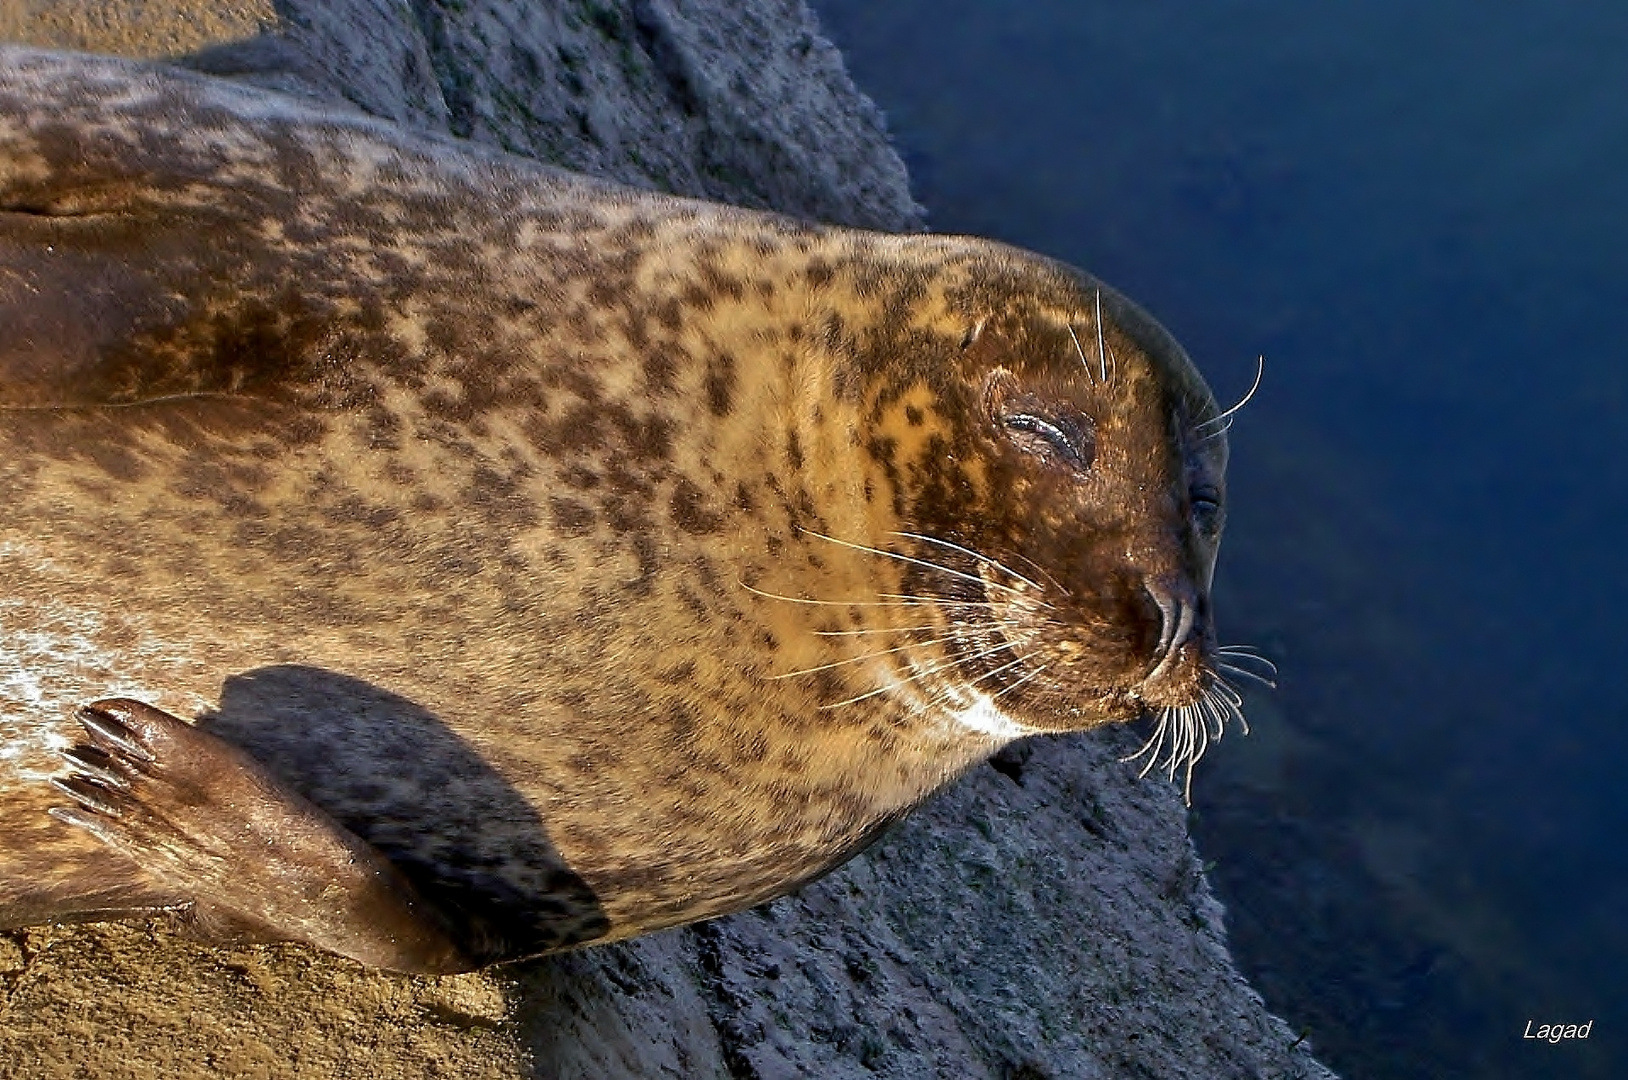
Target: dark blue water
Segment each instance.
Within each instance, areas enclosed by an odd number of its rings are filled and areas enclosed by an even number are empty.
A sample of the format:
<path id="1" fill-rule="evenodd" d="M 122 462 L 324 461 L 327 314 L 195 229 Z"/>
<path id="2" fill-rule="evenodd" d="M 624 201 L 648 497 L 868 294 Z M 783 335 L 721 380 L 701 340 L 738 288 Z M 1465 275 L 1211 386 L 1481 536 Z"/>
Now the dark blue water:
<path id="1" fill-rule="evenodd" d="M 1223 399 L 1241 394 L 1264 352 L 1266 384 L 1233 430 L 1232 504 L 1218 594 L 1224 636 L 1263 645 L 1285 668 L 1280 692 L 1252 701 L 1255 735 L 1227 741 L 1199 776 L 1193 830 L 1225 901 L 1239 962 L 1273 1007 L 1349 1077 L 1625 1077 L 1628 1073 L 1628 673 L 1622 624 L 1628 605 L 1628 6 L 1575 3 L 1307 4 L 1294 0 L 1170 3 L 814 0 L 859 84 L 883 106 L 935 229 L 991 234 L 1092 269 L 1144 303 L 1185 343 Z M 1521 1039 L 1527 1022 L 1595 1020 L 1589 1041 L 1556 1047 Z"/>

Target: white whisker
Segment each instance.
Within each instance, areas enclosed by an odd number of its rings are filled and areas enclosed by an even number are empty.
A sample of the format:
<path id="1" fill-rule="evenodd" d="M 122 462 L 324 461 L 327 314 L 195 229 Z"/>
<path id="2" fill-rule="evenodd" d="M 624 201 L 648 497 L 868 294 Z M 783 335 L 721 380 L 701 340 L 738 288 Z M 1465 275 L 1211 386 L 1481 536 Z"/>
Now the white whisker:
<path id="1" fill-rule="evenodd" d="M 1012 570 L 993 558 L 949 541 L 927 535 L 908 532 L 896 532 L 891 535 L 921 541 L 942 546 L 957 551 L 983 563 L 993 566 L 1002 572 L 1023 582 L 1038 591 L 1044 592 L 1043 587 L 1027 577 Z"/>
<path id="2" fill-rule="evenodd" d="M 799 526 L 800 531 L 843 547 L 880 556 L 894 559 L 944 573 L 953 577 L 982 586 L 1000 589 L 1020 596 L 1024 595 L 1022 590 L 995 582 L 987 582 L 975 575 L 969 574 L 925 560 L 828 536 L 803 526 Z"/>
<path id="3" fill-rule="evenodd" d="M 957 634 L 952 634 L 922 642 L 911 642 L 903 645 L 846 658 L 799 670 L 777 674 L 769 677 L 772 680 L 780 680 L 810 674 L 901 652 L 914 647 L 929 647 L 957 639 Z"/>
<path id="4" fill-rule="evenodd" d="M 1217 651 L 1218 655 L 1225 657 L 1230 661 L 1236 664 L 1256 664 L 1267 670 L 1269 674 L 1278 674 L 1278 669 L 1275 663 L 1249 646 L 1222 646 Z"/>
<path id="5" fill-rule="evenodd" d="M 1258 360 L 1257 374 L 1251 388 L 1237 404 L 1216 416 L 1195 425 L 1193 429 L 1193 433 L 1200 433 L 1206 428 L 1226 421 L 1233 416 L 1249 402 L 1256 392 L 1261 384 L 1264 371 L 1264 356 L 1260 356 Z"/>
<path id="6" fill-rule="evenodd" d="M 1167 707 L 1159 710 L 1156 719 L 1156 726 L 1154 732 L 1135 753 L 1119 759 L 1122 763 L 1132 762 L 1155 750 L 1156 746 L 1161 742 L 1165 733 L 1172 710 Z M 1154 753 L 1138 774 L 1139 778 L 1146 776 L 1153 766 L 1158 754 Z"/>
<path id="7" fill-rule="evenodd" d="M 1068 324 L 1067 328 L 1080 359 L 1082 366 L 1086 373 L 1088 383 L 1092 382 L 1092 377 L 1088 360 L 1087 360 L 1073 328 L 1072 324 Z"/>
<path id="8" fill-rule="evenodd" d="M 1043 664 L 1033 671 L 991 695 L 991 700 L 998 698 L 1035 678 L 1045 671 L 1048 666 Z"/>
<path id="9" fill-rule="evenodd" d="M 966 608 L 980 608 L 989 609 L 995 607 L 991 601 L 974 601 L 945 599 L 933 597 L 919 597 L 906 594 L 889 594 L 883 593 L 878 595 L 887 600 L 908 600 L 914 602 L 916 606 L 928 606 Z"/>
<path id="10" fill-rule="evenodd" d="M 930 598 L 917 598 L 895 595 L 882 601 L 872 600 L 822 600 L 787 596 L 757 589 L 743 582 L 737 582 L 741 587 L 754 594 L 766 598 L 786 602 L 812 605 L 850 607 L 860 606 L 881 607 L 923 607 L 934 606 L 940 602 Z"/>
<path id="11" fill-rule="evenodd" d="M 830 631 L 811 631 L 816 636 L 825 636 L 832 637 L 895 634 L 938 630 L 942 628 L 935 625 L 924 625 L 920 626 L 896 627 L 885 627 Z"/>
<path id="12" fill-rule="evenodd" d="M 820 706 L 820 710 L 825 711 L 856 703 L 900 688 L 962 662 L 969 662 L 984 658 L 1007 648 L 1007 644 L 1003 642 L 992 647 L 965 657 L 952 657 L 913 673 L 907 677 L 845 700 Z"/>
<path id="13" fill-rule="evenodd" d="M 1104 327 L 1103 326 L 1100 289 L 1096 289 L 1095 294 L 1095 316 L 1099 357 L 1100 381 L 1104 386 L 1108 380 L 1106 362 Z"/>
<path id="14" fill-rule="evenodd" d="M 1248 679 L 1257 683 L 1269 689 L 1277 689 L 1277 683 L 1269 678 L 1226 662 L 1217 662 L 1215 666 L 1220 671 L 1224 671 L 1237 677 Z"/>
<path id="15" fill-rule="evenodd" d="M 1206 695 L 1214 694 L 1225 699 L 1231 706 L 1238 707 L 1242 705 L 1242 698 L 1235 688 L 1217 675 L 1214 682 L 1204 690 Z"/>
<path id="16" fill-rule="evenodd" d="M 969 680 L 966 685 L 970 686 L 992 677 L 1024 663 L 1026 658 L 1019 657 L 974 678 Z"/>

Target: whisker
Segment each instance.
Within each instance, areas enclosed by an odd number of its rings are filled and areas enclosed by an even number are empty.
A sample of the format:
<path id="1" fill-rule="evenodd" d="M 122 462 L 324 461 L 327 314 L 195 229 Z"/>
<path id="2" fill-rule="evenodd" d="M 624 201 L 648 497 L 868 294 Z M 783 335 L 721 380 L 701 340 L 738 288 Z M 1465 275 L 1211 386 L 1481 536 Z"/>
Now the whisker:
<path id="1" fill-rule="evenodd" d="M 1217 662 L 1215 666 L 1220 671 L 1224 671 L 1237 677 L 1251 680 L 1269 689 L 1277 689 L 1277 683 L 1271 679 L 1256 673 L 1225 662 Z"/>
<path id="2" fill-rule="evenodd" d="M 995 582 L 987 582 L 980 577 L 937 564 L 930 561 L 831 537 L 806 527 L 799 526 L 800 531 L 843 547 L 893 559 L 941 572 L 956 578 L 982 586 L 1000 589 L 1020 596 L 1024 595 L 1022 590 Z"/>
<path id="3" fill-rule="evenodd" d="M 880 601 L 872 600 L 865 601 L 855 600 L 837 601 L 792 597 L 757 589 L 743 582 L 737 582 L 741 587 L 758 596 L 786 602 L 813 605 L 851 607 L 856 606 L 889 607 L 920 607 L 931 606 L 939 602 L 931 598 L 915 598 L 900 596 L 893 594 L 881 594 L 892 598 Z"/>
<path id="4" fill-rule="evenodd" d="M 1178 758 L 1171 763 L 1171 779 L 1173 783 L 1176 774 L 1184 766 L 1190 771 L 1197 756 L 1203 754 L 1199 746 L 1200 740 L 1204 739 L 1207 748 L 1207 737 L 1201 713 L 1197 706 L 1191 704 L 1183 708 L 1181 752 Z"/>
<path id="5" fill-rule="evenodd" d="M 1212 696 L 1207 694 L 1204 699 L 1207 707 L 1206 711 L 1210 720 L 1214 723 L 1210 730 L 1213 738 L 1218 741 L 1224 736 L 1226 719 L 1234 712 L 1234 707 L 1218 694 Z"/>
<path id="6" fill-rule="evenodd" d="M 966 657 L 951 657 L 900 680 L 888 683 L 875 689 L 845 700 L 820 706 L 821 711 L 830 710 L 861 701 L 902 687 L 962 662 L 974 661 L 992 655 L 1009 647 L 1004 642 Z"/>
<path id="7" fill-rule="evenodd" d="M 967 555 L 983 563 L 993 566 L 1002 572 L 1023 582 L 1038 591 L 1045 592 L 1042 586 L 1025 576 L 1007 567 L 994 558 L 974 551 L 963 546 L 940 538 L 909 532 L 896 532 L 891 535 L 939 545 Z"/>
<path id="8" fill-rule="evenodd" d="M 914 647 L 929 647 L 957 639 L 957 634 L 951 634 L 939 638 L 921 642 L 912 642 L 890 648 L 850 657 L 795 671 L 781 673 L 768 677 L 772 680 L 780 680 L 810 674 L 901 652 Z"/>
<path id="9" fill-rule="evenodd" d="M 1242 734 L 1246 736 L 1250 734 L 1250 729 L 1247 718 L 1243 712 L 1241 707 L 1235 707 L 1232 714 L 1237 718 Z"/>
<path id="10" fill-rule="evenodd" d="M 1197 739 L 1202 727 L 1196 705 L 1190 703 L 1181 707 L 1178 711 L 1179 723 L 1172 742 L 1169 760 L 1169 778 L 1173 783 L 1180 764 L 1192 762 Z"/>
<path id="11" fill-rule="evenodd" d="M 970 686 L 1025 663 L 1025 658 L 1019 657 L 1007 663 L 993 669 L 968 681 L 966 685 Z"/>
<path id="12" fill-rule="evenodd" d="M 1188 784 L 1190 788 L 1192 769 L 1208 750 L 1211 740 L 1211 729 L 1208 722 L 1214 717 L 1212 711 L 1201 703 L 1195 703 L 1192 714 L 1186 753 L 1184 760 L 1188 773 Z"/>
<path id="13" fill-rule="evenodd" d="M 1248 647 L 1239 647 L 1223 646 L 1217 650 L 1218 655 L 1225 657 L 1234 664 L 1255 664 L 1265 669 L 1268 673 L 1273 675 L 1277 674 L 1279 669 L 1275 663 L 1265 656 L 1255 651 L 1245 651 Z"/>
<path id="14" fill-rule="evenodd" d="M 1243 698 L 1239 691 L 1223 678 L 1216 674 L 1215 681 L 1210 688 L 1217 696 L 1218 700 L 1225 701 L 1226 707 L 1221 718 L 1222 731 L 1226 717 L 1236 718 L 1244 736 L 1249 734 L 1249 726 L 1242 708 Z M 1222 737 L 1219 730 L 1216 738 Z"/>
<path id="15" fill-rule="evenodd" d="M 1154 732 L 1135 753 L 1119 759 L 1122 763 L 1132 762 L 1148 754 L 1161 742 L 1166 730 L 1172 709 L 1167 707 L 1160 709 L 1156 717 L 1156 726 Z M 1157 758 L 1156 752 L 1139 773 L 1139 778 L 1147 776 Z"/>
<path id="16" fill-rule="evenodd" d="M 1156 768 L 1162 771 L 1168 769 L 1168 777 L 1174 780 L 1174 764 L 1187 719 L 1185 715 L 1186 706 L 1170 709 L 1169 722 L 1169 754 L 1163 762 L 1159 762 L 1157 753 L 1152 759 Z"/>
<path id="17" fill-rule="evenodd" d="M 1088 383 L 1093 382 L 1088 360 L 1086 358 L 1071 323 L 1067 324 L 1067 328 L 1075 347 L 1087 376 Z"/>
<path id="18" fill-rule="evenodd" d="M 868 628 L 833 631 L 811 631 L 816 636 L 855 636 L 906 633 L 937 630 L 941 627 L 934 625 L 925 625 L 921 626 Z"/>
<path id="19" fill-rule="evenodd" d="M 1193 432 L 1198 433 L 1210 426 L 1223 422 L 1234 415 L 1247 404 L 1257 391 L 1262 381 L 1264 370 L 1264 356 L 1260 356 L 1258 360 L 1257 374 L 1251 388 L 1237 404 L 1216 416 L 1202 422 L 1194 426 Z"/>
<path id="20" fill-rule="evenodd" d="M 878 595 L 887 600 L 907 600 L 912 602 L 917 606 L 930 606 L 964 608 L 980 608 L 989 609 L 994 607 L 993 603 L 989 601 L 954 600 L 934 597 L 914 596 L 907 594 L 892 594 L 882 593 Z"/>
<path id="21" fill-rule="evenodd" d="M 1238 691 L 1223 679 L 1216 675 L 1214 682 L 1204 690 L 1205 695 L 1214 694 L 1221 697 L 1234 707 L 1240 707 L 1242 703 L 1242 698 Z"/>
<path id="22" fill-rule="evenodd" d="M 1183 801 L 1187 806 L 1191 806 L 1191 793 L 1194 770 L 1198 762 L 1204 755 L 1208 747 L 1208 740 L 1207 733 L 1200 727 L 1200 735 L 1201 741 L 1195 753 L 1190 753 L 1186 760 L 1186 767 L 1183 788 Z"/>
<path id="23" fill-rule="evenodd" d="M 1129 763 L 1145 758 L 1137 774 L 1141 779 L 1157 769 L 1173 784 L 1181 774 L 1184 800 L 1190 807 L 1194 770 L 1212 744 L 1222 739 L 1229 720 L 1236 719 L 1244 734 L 1249 734 L 1249 726 L 1242 709 L 1243 699 L 1237 687 L 1215 671 L 1210 671 L 1197 699 L 1180 706 L 1161 707 L 1154 716 L 1155 725 L 1152 733 L 1136 752 L 1118 760 Z M 1259 680 L 1260 676 L 1242 670 L 1241 675 Z"/>
<path id="24" fill-rule="evenodd" d="M 1035 678 L 1045 671 L 1049 665 L 1043 664 L 1022 678 L 1018 679 L 990 696 L 992 700 L 1008 693 L 1027 682 Z"/>
<path id="25" fill-rule="evenodd" d="M 1105 386 L 1108 380 L 1106 364 L 1105 341 L 1101 307 L 1101 294 L 1099 288 L 1095 292 L 1095 316 L 1099 357 L 1100 381 Z"/>

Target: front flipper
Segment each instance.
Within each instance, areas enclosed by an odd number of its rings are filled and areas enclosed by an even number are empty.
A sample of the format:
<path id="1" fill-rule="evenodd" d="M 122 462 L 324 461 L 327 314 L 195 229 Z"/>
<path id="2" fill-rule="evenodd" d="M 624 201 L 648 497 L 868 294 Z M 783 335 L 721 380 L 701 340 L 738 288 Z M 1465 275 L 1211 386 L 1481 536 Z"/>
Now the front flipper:
<path id="1" fill-rule="evenodd" d="M 106 699 L 80 709 L 79 717 L 90 738 L 65 752 L 72 774 L 53 782 L 74 804 L 50 809 L 53 816 L 85 830 L 134 861 L 157 880 L 193 899 L 203 926 L 212 918 L 226 926 L 251 927 L 277 939 L 308 943 L 377 967 L 406 972 L 441 973 L 470 970 L 479 965 L 454 943 L 440 917 L 387 860 L 236 747 L 147 704 L 127 699 Z"/>

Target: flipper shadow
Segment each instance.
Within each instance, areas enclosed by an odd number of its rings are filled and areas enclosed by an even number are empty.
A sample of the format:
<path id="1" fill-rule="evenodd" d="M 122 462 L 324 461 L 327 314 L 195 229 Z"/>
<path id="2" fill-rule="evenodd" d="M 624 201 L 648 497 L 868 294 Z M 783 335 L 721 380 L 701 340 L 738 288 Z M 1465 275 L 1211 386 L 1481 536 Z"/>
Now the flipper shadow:
<path id="1" fill-rule="evenodd" d="M 219 711 L 202 717 L 199 726 L 250 753 L 267 769 L 386 857 L 443 916 L 469 954 L 484 963 L 514 960 L 590 941 L 604 934 L 609 923 L 591 887 L 566 864 L 531 805 L 468 744 L 434 714 L 413 701 L 356 678 L 311 666 L 279 665 L 254 670 L 225 680 Z"/>

